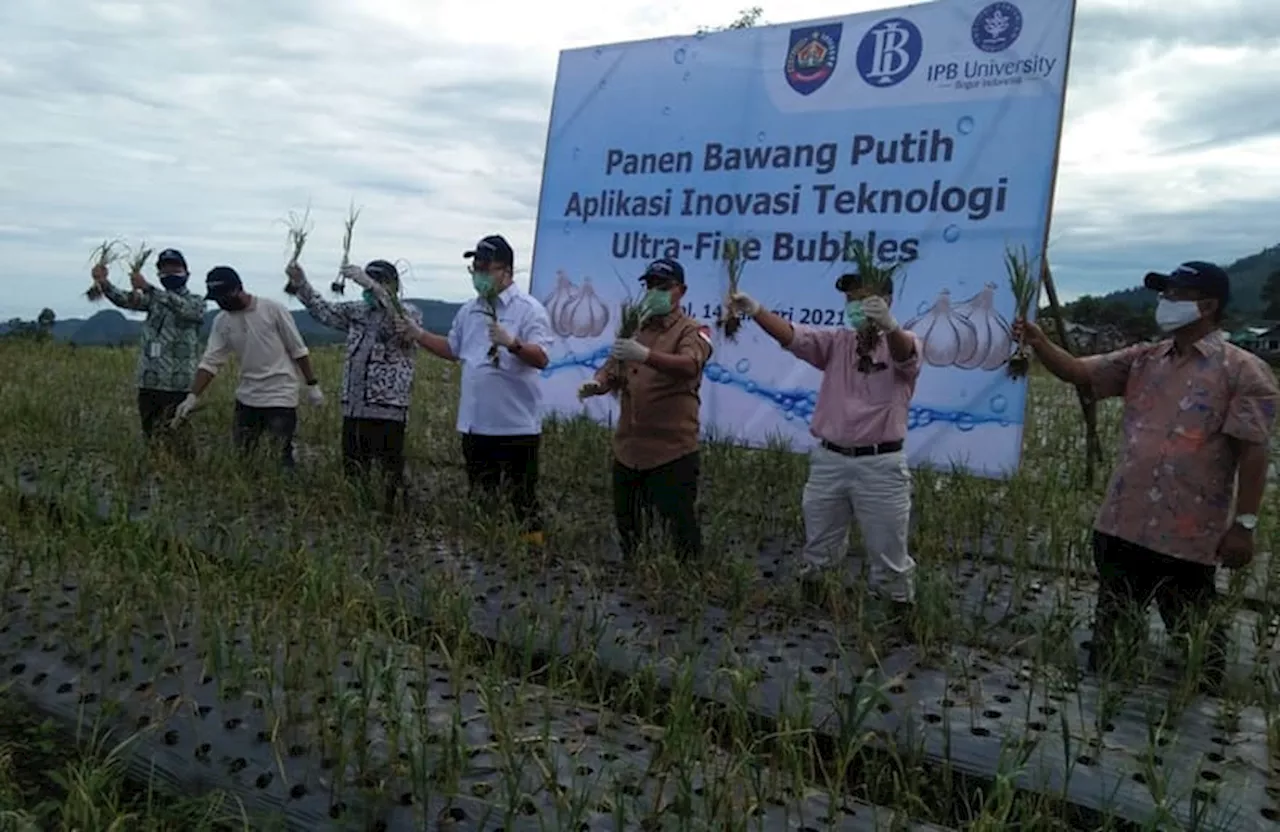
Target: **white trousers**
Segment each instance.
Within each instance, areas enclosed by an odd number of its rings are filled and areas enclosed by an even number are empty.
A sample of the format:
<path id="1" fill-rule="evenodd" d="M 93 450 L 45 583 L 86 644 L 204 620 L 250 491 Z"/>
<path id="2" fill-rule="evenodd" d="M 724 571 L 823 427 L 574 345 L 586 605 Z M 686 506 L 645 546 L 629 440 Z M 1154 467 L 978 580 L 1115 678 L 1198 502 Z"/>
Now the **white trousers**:
<path id="1" fill-rule="evenodd" d="M 809 475 L 803 492 L 802 507 L 806 532 L 806 541 L 802 556 L 809 569 L 826 567 L 847 555 L 849 524 L 856 519 L 871 563 L 871 583 L 876 589 L 886 591 L 894 601 L 914 602 L 914 573 L 917 565 L 908 552 L 908 533 L 911 503 L 912 480 L 904 452 L 858 457 L 843 456 L 818 445 L 811 452 Z"/>

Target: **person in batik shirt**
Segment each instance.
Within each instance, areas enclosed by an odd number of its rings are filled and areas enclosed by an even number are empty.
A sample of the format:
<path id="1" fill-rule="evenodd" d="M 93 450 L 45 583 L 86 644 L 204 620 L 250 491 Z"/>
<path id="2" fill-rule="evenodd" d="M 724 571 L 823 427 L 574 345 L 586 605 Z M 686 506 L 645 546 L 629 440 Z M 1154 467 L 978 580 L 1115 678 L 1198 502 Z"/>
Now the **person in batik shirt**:
<path id="1" fill-rule="evenodd" d="M 1267 476 L 1268 448 L 1280 392 L 1274 372 L 1256 356 L 1226 341 L 1219 329 L 1230 297 L 1230 280 L 1224 270 L 1209 262 L 1191 261 L 1166 274 L 1149 273 L 1145 287 L 1160 294 L 1155 318 L 1166 339 L 1081 359 L 1055 345 L 1032 323 L 1020 321 L 1013 327 L 1055 377 L 1092 390 L 1095 398 L 1123 397 L 1123 437 L 1118 460 L 1095 524 L 1093 547 L 1099 585 L 1089 661 L 1091 671 L 1119 666 L 1146 629 L 1146 609 L 1154 599 L 1168 631 L 1183 640 L 1207 634 L 1200 683 L 1205 692 L 1218 693 L 1224 680 L 1229 633 L 1216 608 L 1216 568 L 1240 569 L 1253 561 L 1254 537 Z"/>

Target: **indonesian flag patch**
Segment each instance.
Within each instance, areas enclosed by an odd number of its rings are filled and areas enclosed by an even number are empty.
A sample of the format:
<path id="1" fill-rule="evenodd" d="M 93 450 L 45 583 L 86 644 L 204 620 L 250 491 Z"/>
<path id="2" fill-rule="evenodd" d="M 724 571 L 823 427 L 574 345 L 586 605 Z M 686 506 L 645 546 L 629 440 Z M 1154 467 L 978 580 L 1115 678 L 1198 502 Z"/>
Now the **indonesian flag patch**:
<path id="1" fill-rule="evenodd" d="M 712 339 L 710 327 L 705 325 L 700 325 L 698 329 L 698 333 L 708 344 L 712 344 Z"/>

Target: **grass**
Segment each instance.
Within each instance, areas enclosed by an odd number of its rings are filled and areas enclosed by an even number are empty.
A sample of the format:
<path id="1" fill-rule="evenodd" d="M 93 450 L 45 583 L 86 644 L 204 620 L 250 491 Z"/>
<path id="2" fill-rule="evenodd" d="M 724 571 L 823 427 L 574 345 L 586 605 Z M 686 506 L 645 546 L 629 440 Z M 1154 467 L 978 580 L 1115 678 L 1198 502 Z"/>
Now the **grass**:
<path id="1" fill-rule="evenodd" d="M 12 370 L 0 392 L 9 427 L 0 434 L 2 470 L 35 469 L 62 509 L 47 516 L 5 490 L 0 527 L 0 681 L 12 684 L 6 708 L 61 707 L 91 737 L 116 724 L 111 741 L 50 743 L 38 729 L 4 733 L 0 801 L 42 828 L 201 828 L 196 816 L 242 828 L 256 796 L 281 794 L 282 805 L 431 819 L 488 812 L 496 825 L 536 817 L 550 830 L 596 821 L 617 828 L 775 828 L 783 812 L 815 829 L 872 817 L 871 830 L 916 822 L 984 829 L 1255 829 L 1280 816 L 1265 796 L 1280 733 L 1271 655 L 1276 582 L 1269 567 L 1227 588 L 1241 629 L 1232 685 L 1221 699 L 1197 699 L 1191 673 L 1166 665 L 1167 652 L 1151 644 L 1111 683 L 1080 670 L 1090 578 L 1088 527 L 1100 493 L 1085 486 L 1082 429 L 1068 389 L 1032 372 L 1023 469 L 1005 483 L 917 470 L 912 548 L 921 564 L 918 610 L 901 620 L 867 593 L 860 577 L 811 597 L 774 574 L 799 545 L 805 460 L 779 448 L 748 452 L 714 440 L 704 446 L 703 521 L 712 564 L 687 568 L 657 547 L 629 570 L 612 559 L 607 431 L 579 420 L 549 426 L 542 456 L 549 548 L 535 555 L 518 546 L 515 526 L 467 504 L 454 423 L 457 378 L 453 368 L 421 358 L 409 439 L 413 512 L 390 523 L 364 508 L 377 500 L 344 483 L 337 454 L 340 418 L 336 403 L 302 414 L 299 477 L 286 481 L 267 457 L 240 462 L 229 450 L 232 385 L 217 387 L 194 423 L 197 445 L 190 461 L 140 449 L 132 384 L 135 351 L 13 343 L 0 345 L 0 361 Z M 121 762 L 130 747 L 201 757 L 207 792 L 194 803 L 161 798 L 171 778 Z M 1114 806 L 1070 807 L 1086 791 L 1098 797 L 1105 773 L 1115 774 Z M 327 385 L 340 376 L 341 350 L 316 350 L 317 371 Z M 1261 515 L 1260 549 L 1277 538 L 1274 488 Z M 1118 411 L 1099 408 L 1104 442 L 1115 444 Z M 108 522 L 85 519 L 100 495 L 107 495 Z M 61 672 L 71 687 L 62 699 L 45 689 Z M 1147 816 L 1123 819 L 1140 798 Z"/>

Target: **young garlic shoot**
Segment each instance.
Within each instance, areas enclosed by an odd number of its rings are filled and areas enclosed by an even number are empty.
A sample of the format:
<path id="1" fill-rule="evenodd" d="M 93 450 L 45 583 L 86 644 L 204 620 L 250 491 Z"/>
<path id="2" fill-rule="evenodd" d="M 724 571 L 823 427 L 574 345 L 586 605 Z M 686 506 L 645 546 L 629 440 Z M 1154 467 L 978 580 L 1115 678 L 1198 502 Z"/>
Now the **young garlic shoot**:
<path id="1" fill-rule="evenodd" d="M 130 250 L 129 269 L 129 275 L 140 274 L 153 253 L 153 249 L 147 247 L 144 241 L 136 248 Z M 140 293 L 134 289 L 133 295 L 137 296 Z"/>
<path id="2" fill-rule="evenodd" d="M 100 266 L 107 268 L 119 261 L 124 254 L 124 247 L 120 239 L 105 240 L 93 250 L 90 259 L 93 266 Z M 88 300 L 96 302 L 103 297 L 103 292 L 96 282 L 85 293 Z"/>
<path id="3" fill-rule="evenodd" d="M 736 336 L 742 325 L 741 317 L 731 312 L 731 299 L 739 290 L 740 278 L 745 262 L 742 255 L 742 241 L 736 238 L 726 238 L 723 244 L 722 255 L 728 277 L 728 293 L 716 321 L 717 328 L 722 330 L 730 341 L 736 340 Z"/>
<path id="4" fill-rule="evenodd" d="M 867 242 L 862 239 L 853 239 L 848 243 L 845 259 L 853 264 L 855 270 L 859 276 L 860 285 L 870 291 L 870 295 L 883 297 L 889 293 L 889 288 L 895 275 L 900 268 L 899 262 L 885 267 L 880 265 Z M 867 322 L 863 329 L 870 334 L 879 334 L 873 323 Z"/>
<path id="5" fill-rule="evenodd" d="M 1010 286 L 1015 300 L 1015 320 L 1027 321 L 1032 307 L 1039 295 L 1040 282 L 1038 276 L 1033 276 L 1031 263 L 1025 245 L 1016 251 L 1007 248 L 1005 254 L 1005 264 Z M 1015 351 L 1008 361 L 1007 370 L 1009 377 L 1016 379 L 1025 377 L 1029 371 L 1030 363 L 1030 353 L 1023 338 L 1018 338 Z"/>
<path id="6" fill-rule="evenodd" d="M 346 268 L 350 263 L 350 253 L 353 236 L 353 231 L 362 209 L 356 208 L 353 201 L 349 209 L 348 217 L 344 222 L 344 234 L 342 244 L 342 256 L 339 275 L 331 285 L 331 291 L 336 294 L 341 295 L 345 293 L 345 280 L 341 270 Z"/>
<path id="7" fill-rule="evenodd" d="M 310 208 L 309 206 L 300 214 L 291 211 L 285 221 L 288 227 L 287 240 L 291 254 L 287 266 L 297 265 L 313 226 L 310 217 Z M 287 282 L 284 290 L 286 294 L 296 295 L 297 289 Z"/>
<path id="8" fill-rule="evenodd" d="M 494 322 L 498 321 L 497 308 L 499 300 L 499 294 L 496 289 L 491 287 L 488 291 L 481 295 L 481 299 L 484 305 L 483 313 Z M 491 344 L 487 354 L 491 365 L 495 367 L 499 367 L 499 350 L 497 344 Z"/>

